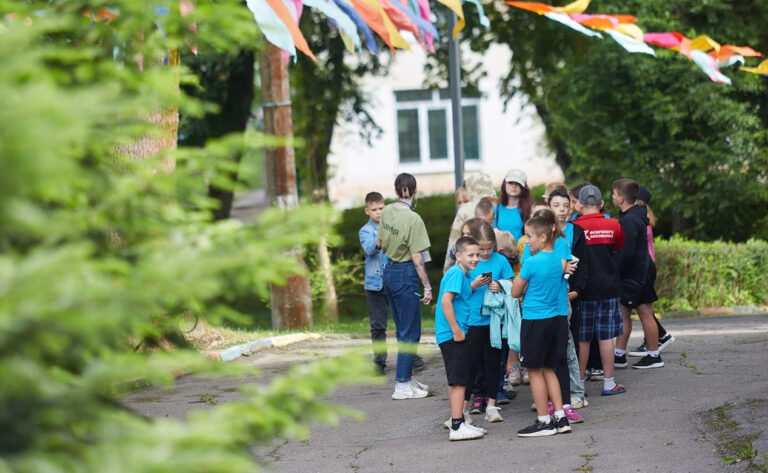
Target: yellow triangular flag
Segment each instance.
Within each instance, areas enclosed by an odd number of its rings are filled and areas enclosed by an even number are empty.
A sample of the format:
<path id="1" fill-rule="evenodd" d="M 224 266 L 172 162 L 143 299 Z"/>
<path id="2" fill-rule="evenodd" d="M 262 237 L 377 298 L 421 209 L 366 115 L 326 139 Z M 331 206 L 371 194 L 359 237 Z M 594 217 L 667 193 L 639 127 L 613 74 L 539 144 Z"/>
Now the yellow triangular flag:
<path id="1" fill-rule="evenodd" d="M 436 0 L 440 3 L 444 5 L 453 11 L 458 16 L 457 21 L 452 33 L 452 38 L 455 39 L 460 31 L 464 28 L 465 24 L 464 13 L 461 4 L 460 0 Z"/>
<path id="2" fill-rule="evenodd" d="M 577 0 L 562 7 L 554 7 L 553 9 L 558 12 L 567 14 L 582 13 L 586 10 L 590 3 L 590 0 Z"/>

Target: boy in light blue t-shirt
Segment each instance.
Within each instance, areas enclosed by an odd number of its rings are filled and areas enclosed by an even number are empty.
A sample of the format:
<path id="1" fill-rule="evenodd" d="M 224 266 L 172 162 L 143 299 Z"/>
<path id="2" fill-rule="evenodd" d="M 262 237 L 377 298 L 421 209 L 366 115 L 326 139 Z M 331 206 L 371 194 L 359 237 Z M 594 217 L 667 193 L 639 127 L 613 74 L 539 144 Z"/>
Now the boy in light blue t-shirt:
<path id="1" fill-rule="evenodd" d="M 476 241 L 469 237 L 460 237 L 456 243 L 456 264 L 445 273 L 441 281 L 435 317 L 435 337 L 443 358 L 449 387 L 449 402 L 451 413 L 449 436 L 450 441 L 481 438 L 486 432 L 465 422 L 464 395 L 469 373 L 469 344 L 466 340 L 467 326 L 469 315 L 469 302 L 473 289 L 480 285 L 478 280 L 470 282 L 467 273 L 478 265 L 478 246 Z"/>
<path id="2" fill-rule="evenodd" d="M 560 296 L 566 285 L 563 275 L 565 264 L 561 256 L 554 252 L 554 230 L 549 220 L 542 216 L 534 216 L 525 224 L 525 231 L 527 241 L 534 255 L 527 259 L 513 285 L 512 296 L 519 297 L 524 294 L 522 313 L 520 362 L 528 369 L 531 390 L 537 411 L 537 419 L 534 424 L 517 432 L 519 437 L 544 436 L 570 432 L 571 428 L 564 412 L 560 387 L 554 368 L 560 365 L 565 365 L 568 330 L 567 313 L 561 313 Z M 552 401 L 554 409 L 554 419 L 548 414 L 547 399 Z"/>

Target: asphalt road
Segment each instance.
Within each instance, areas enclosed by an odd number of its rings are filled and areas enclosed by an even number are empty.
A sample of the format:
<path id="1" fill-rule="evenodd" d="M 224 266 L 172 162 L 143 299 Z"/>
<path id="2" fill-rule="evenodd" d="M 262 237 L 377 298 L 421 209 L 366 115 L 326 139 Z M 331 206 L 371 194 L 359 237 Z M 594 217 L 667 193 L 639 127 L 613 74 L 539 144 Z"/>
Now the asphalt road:
<path id="1" fill-rule="evenodd" d="M 316 425 L 309 440 L 303 442 L 279 440 L 254 452 L 260 459 L 269 463 L 269 471 L 292 472 L 451 472 L 455 471 L 534 472 L 721 472 L 768 471 L 756 469 L 768 453 L 768 439 L 764 429 L 768 421 L 768 314 L 668 320 L 663 324 L 678 340 L 662 353 L 666 367 L 650 370 L 616 369 L 616 380 L 627 387 L 627 394 L 601 398 L 602 382 L 587 382 L 590 406 L 579 410 L 587 422 L 575 425 L 571 434 L 539 438 L 518 438 L 515 432 L 534 421 L 528 386 L 519 386 L 516 400 L 502 408 L 503 423 L 487 424 L 480 414 L 472 417 L 490 433 L 479 441 L 450 442 L 441 422 L 448 418 L 447 388 L 441 357 L 432 337 L 423 337 L 420 351 L 428 365 L 416 378 L 430 386 L 431 396 L 421 400 L 391 401 L 393 368 L 387 370 L 388 382 L 385 386 L 356 386 L 336 391 L 331 401 L 366 412 L 365 421 L 344 420 L 338 427 Z M 168 416 L 183 417 L 190 409 L 205 408 L 199 393 L 214 394 L 220 403 L 235 398 L 237 381 L 184 377 L 170 390 L 149 389 L 132 395 L 126 401 L 132 409 L 150 417 Z M 266 377 L 281 373 L 292 364 L 308 361 L 319 355 L 333 355 L 364 341 L 337 338 L 309 341 L 279 349 L 273 349 L 236 361 L 261 367 Z M 735 453 L 746 441 L 750 442 L 756 453 L 751 463 Z M 636 346 L 643 335 L 639 323 L 635 322 L 630 347 Z M 734 463 L 723 462 L 729 455 Z"/>

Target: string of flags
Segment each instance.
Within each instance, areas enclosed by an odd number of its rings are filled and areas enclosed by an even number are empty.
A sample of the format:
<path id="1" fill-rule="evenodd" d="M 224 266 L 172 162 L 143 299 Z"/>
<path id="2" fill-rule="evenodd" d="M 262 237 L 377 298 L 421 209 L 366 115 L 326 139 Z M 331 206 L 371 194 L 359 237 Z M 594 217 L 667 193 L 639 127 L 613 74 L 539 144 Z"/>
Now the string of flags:
<path id="1" fill-rule="evenodd" d="M 407 32 L 413 35 L 425 51 L 435 52 L 434 40 L 440 38 L 434 22 L 429 0 L 246 0 L 246 4 L 267 41 L 283 50 L 287 56 L 296 56 L 297 49 L 311 58 L 315 58 L 298 26 L 304 6 L 324 14 L 329 25 L 338 31 L 347 49 L 352 52 L 362 48 L 361 35 L 366 49 L 375 54 L 380 52 L 375 40 L 375 32 L 393 53 L 397 49 L 410 50 L 410 46 L 401 33 Z M 454 40 L 466 23 L 461 0 L 435 0 L 456 14 L 458 18 L 452 33 Z M 462 0 L 473 4 L 477 8 L 480 24 L 488 28 L 490 23 L 479 0 Z"/>
<path id="2" fill-rule="evenodd" d="M 577 0 L 561 8 L 538 2 L 520 1 L 506 1 L 508 5 L 539 14 L 590 37 L 601 38 L 606 34 L 630 53 L 641 53 L 655 56 L 655 52 L 649 45 L 660 47 L 676 51 L 685 56 L 695 64 L 714 82 L 731 84 L 731 79 L 720 72 L 720 68 L 740 64 L 743 71 L 768 76 L 768 58 L 755 67 L 745 67 L 746 57 L 762 57 L 763 54 L 747 46 L 722 45 L 705 34 L 690 39 L 678 32 L 645 32 L 636 25 L 637 17 L 629 14 L 584 14 L 591 0 Z"/>
<path id="3" fill-rule="evenodd" d="M 285 56 L 297 57 L 297 50 L 315 60 L 315 56 L 298 26 L 304 7 L 311 8 L 325 16 L 330 26 L 337 30 L 346 48 L 352 52 L 365 48 L 376 55 L 380 53 L 374 34 L 380 37 L 393 53 L 397 49 L 410 50 L 409 44 L 401 33 L 406 32 L 412 35 L 425 51 L 435 53 L 434 40 L 439 38 L 429 0 L 246 0 L 246 5 L 253 15 L 256 23 L 268 42 L 281 49 Z M 462 2 L 468 2 L 476 7 L 480 24 L 488 28 L 490 23 L 479 0 L 435 0 L 456 14 L 458 18 L 452 33 L 454 40 L 466 24 Z M 105 7 L 97 11 L 86 11 L 82 13 L 95 22 L 111 22 L 121 14 L 117 9 Z M 194 8 L 193 1 L 183 0 L 179 2 L 182 16 L 189 14 Z M 158 16 L 164 16 L 168 11 L 158 11 Z M 15 15 L 7 14 L 6 19 L 13 20 Z M 193 45 L 189 45 L 196 55 L 198 49 Z M 196 25 L 192 24 L 191 29 L 196 32 Z"/>

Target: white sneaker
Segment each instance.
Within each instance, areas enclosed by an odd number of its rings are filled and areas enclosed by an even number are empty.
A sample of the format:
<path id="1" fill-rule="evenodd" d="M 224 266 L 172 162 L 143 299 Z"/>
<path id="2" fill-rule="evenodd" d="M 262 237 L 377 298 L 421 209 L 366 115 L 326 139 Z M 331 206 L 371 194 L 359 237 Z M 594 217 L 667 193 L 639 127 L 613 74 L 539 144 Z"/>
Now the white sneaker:
<path id="1" fill-rule="evenodd" d="M 455 441 L 468 440 L 482 438 L 483 434 L 469 426 L 464 423 L 463 422 L 457 430 L 449 429 L 449 441 Z"/>
<path id="2" fill-rule="evenodd" d="M 504 421 L 500 414 L 500 407 L 493 405 L 495 406 L 487 406 L 485 414 L 485 420 L 492 423 Z"/>
<path id="3" fill-rule="evenodd" d="M 414 378 L 412 378 L 409 382 L 412 386 L 416 388 L 424 391 L 428 391 L 429 389 L 428 385 L 425 384 L 420 382 Z"/>
<path id="4" fill-rule="evenodd" d="M 428 396 L 428 392 L 414 387 L 410 383 L 401 388 L 400 385 L 396 385 L 395 390 L 392 395 L 392 399 L 397 400 L 413 399 L 424 398 Z"/>
<path id="5" fill-rule="evenodd" d="M 571 397 L 571 404 L 574 409 L 584 408 L 589 406 L 589 403 L 586 398 L 583 398 Z"/>
<path id="6" fill-rule="evenodd" d="M 484 429 L 473 425 L 474 422 L 472 418 L 469 414 L 468 412 L 464 412 L 464 422 L 470 426 L 471 427 L 481 431 L 485 434 L 488 432 Z M 444 428 L 449 429 L 451 428 L 452 423 L 452 419 L 450 418 L 443 423 Z"/>

